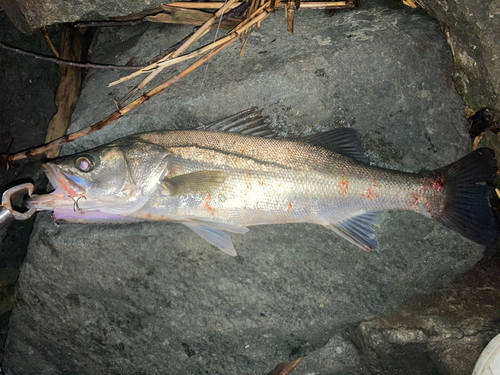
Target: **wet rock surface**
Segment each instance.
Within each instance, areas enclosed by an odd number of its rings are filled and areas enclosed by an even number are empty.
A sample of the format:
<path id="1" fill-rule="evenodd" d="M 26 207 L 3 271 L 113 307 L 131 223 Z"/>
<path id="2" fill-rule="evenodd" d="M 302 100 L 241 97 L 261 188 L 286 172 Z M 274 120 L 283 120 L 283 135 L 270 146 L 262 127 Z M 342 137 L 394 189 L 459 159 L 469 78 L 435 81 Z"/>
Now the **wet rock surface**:
<path id="1" fill-rule="evenodd" d="M 434 222 L 414 213 L 386 213 L 378 231 L 380 252 L 363 253 L 320 226 L 302 225 L 254 227 L 245 236 L 232 236 L 240 257 L 232 258 L 215 249 L 178 223 L 140 223 L 120 226 L 68 225 L 54 226 L 48 212 L 38 216 L 21 276 L 3 364 L 7 374 L 82 373 L 264 374 L 276 365 L 311 353 L 319 358 L 337 347 L 353 354 L 352 346 L 338 337 L 344 327 L 394 311 L 411 297 L 451 282 L 480 258 L 483 249 Z M 321 12 L 300 12 L 296 18 L 295 35 L 288 35 L 283 17 L 275 15 L 252 36 L 243 59 L 237 58 L 237 45 L 215 58 L 213 62 L 104 130 L 67 146 L 65 154 L 87 149 L 139 131 L 195 127 L 255 105 L 264 108 L 276 130 L 284 135 L 303 135 L 349 125 L 360 131 L 372 158 L 379 165 L 410 171 L 442 166 L 467 153 L 470 146 L 462 104 L 453 88 L 451 55 L 438 25 L 421 11 L 413 11 L 403 6 L 386 7 L 375 1 L 366 1 L 359 10 L 337 13 L 332 19 Z M 124 64 L 136 55 L 146 60 L 186 35 L 191 28 L 145 25 L 135 28 L 104 30 L 98 37 L 94 57 L 97 62 Z M 134 84 L 109 88 L 105 85 L 120 76 L 115 72 L 93 72 L 88 75 L 70 130 L 75 130 L 99 121 L 115 110 L 111 97 L 121 98 Z M 328 373 L 362 373 L 360 362 L 356 357 Z"/>
<path id="2" fill-rule="evenodd" d="M 500 2 L 493 0 L 452 1 L 444 0 L 419 0 L 426 10 L 442 24 L 443 29 L 447 30 L 450 44 L 454 55 L 455 69 L 454 79 L 457 85 L 457 89 L 469 108 L 474 112 L 484 107 L 493 109 L 496 113 L 500 115 L 500 93 L 498 89 L 500 85 L 500 49 L 497 44 L 500 39 Z"/>
<path id="3" fill-rule="evenodd" d="M 138 13 L 146 9 L 162 4 L 170 3 L 172 1 L 146 0 L 141 1 L 131 0 L 104 0 L 97 2 L 82 0 L 66 0 L 62 1 L 42 0 L 0 0 L 0 9 L 5 9 L 11 19 L 17 28 L 28 33 L 41 27 L 54 24 L 69 23 L 79 21 L 87 21 L 104 20 L 108 18 L 127 15 L 134 13 Z"/>
<path id="4" fill-rule="evenodd" d="M 472 271 L 465 274 L 448 287 L 428 296 L 423 296 L 413 299 L 396 313 L 391 316 L 363 323 L 350 331 L 350 336 L 361 352 L 363 362 L 372 373 L 393 375 L 402 374 L 440 374 L 467 375 L 472 373 L 474 366 L 482 351 L 489 341 L 500 332 L 500 282 L 498 275 L 500 268 L 500 258 L 497 247 L 493 253 L 483 259 Z"/>

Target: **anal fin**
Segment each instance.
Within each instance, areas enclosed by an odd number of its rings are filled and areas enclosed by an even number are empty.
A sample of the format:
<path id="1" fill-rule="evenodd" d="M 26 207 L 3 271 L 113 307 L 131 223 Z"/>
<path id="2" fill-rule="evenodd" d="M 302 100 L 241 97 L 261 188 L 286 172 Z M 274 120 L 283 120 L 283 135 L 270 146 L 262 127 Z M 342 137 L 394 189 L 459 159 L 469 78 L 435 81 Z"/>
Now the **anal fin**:
<path id="1" fill-rule="evenodd" d="M 348 241 L 364 250 L 378 250 L 378 243 L 373 225 L 377 225 L 379 223 L 382 211 L 374 211 L 365 213 L 339 221 L 325 226 L 327 228 L 333 231 Z"/>

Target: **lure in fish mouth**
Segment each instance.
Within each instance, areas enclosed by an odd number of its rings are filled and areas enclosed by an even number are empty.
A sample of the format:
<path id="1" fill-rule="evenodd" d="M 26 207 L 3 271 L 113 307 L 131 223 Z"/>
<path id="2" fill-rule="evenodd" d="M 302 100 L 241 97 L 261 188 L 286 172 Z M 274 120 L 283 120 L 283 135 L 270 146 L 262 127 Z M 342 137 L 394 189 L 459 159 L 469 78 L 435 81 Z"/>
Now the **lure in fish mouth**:
<path id="1" fill-rule="evenodd" d="M 487 196 L 492 189 L 484 183 L 492 180 L 497 170 L 493 150 L 479 149 L 450 165 L 434 171 L 415 174 L 379 168 L 368 164 L 362 144 L 356 130 L 342 128 L 298 139 L 279 139 L 268 127 L 258 111 L 250 109 L 208 126 L 194 130 L 152 132 L 133 135 L 83 153 L 56 159 L 44 164 L 44 170 L 55 189 L 51 194 L 30 197 L 28 207 L 40 210 L 53 210 L 56 218 L 77 222 L 109 222 L 139 220 L 180 222 L 209 242 L 231 255 L 236 255 L 229 233 L 243 234 L 253 225 L 296 223 L 313 223 L 322 225 L 362 249 L 373 250 L 378 248 L 375 227 L 384 210 L 411 210 L 438 221 L 469 239 L 483 245 L 495 243 L 498 230 L 498 223 L 488 203 Z"/>

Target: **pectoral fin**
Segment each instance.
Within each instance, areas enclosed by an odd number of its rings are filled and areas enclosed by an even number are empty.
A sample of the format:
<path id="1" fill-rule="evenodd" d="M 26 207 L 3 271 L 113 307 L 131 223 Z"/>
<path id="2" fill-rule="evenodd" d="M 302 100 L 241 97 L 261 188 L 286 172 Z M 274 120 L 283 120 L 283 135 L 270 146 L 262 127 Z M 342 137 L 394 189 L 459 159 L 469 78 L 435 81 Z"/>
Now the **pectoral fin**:
<path id="1" fill-rule="evenodd" d="M 230 225 L 221 223 L 207 222 L 195 219 L 186 221 L 182 223 L 211 244 L 219 248 L 228 255 L 237 256 L 237 254 L 235 250 L 228 231 L 241 234 L 246 233 L 249 228 Z"/>
<path id="2" fill-rule="evenodd" d="M 223 184 L 227 176 L 226 172 L 218 170 L 204 170 L 181 175 L 170 178 L 165 178 L 163 181 L 162 186 L 168 191 L 171 196 L 175 196 L 187 194 L 204 193 L 218 187 Z"/>
<path id="3" fill-rule="evenodd" d="M 364 250 L 378 250 L 378 243 L 375 231 L 372 225 L 378 224 L 382 213 L 381 211 L 377 211 L 373 212 L 369 212 L 334 223 L 324 226 L 333 231 L 350 242 Z"/>

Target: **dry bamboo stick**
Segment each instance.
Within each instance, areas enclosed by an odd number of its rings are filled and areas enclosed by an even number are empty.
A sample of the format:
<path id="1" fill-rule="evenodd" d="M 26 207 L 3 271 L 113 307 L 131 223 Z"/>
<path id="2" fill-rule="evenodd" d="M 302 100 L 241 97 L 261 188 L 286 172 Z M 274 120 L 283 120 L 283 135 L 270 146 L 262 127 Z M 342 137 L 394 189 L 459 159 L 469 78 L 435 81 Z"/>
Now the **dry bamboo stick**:
<path id="1" fill-rule="evenodd" d="M 175 2 L 167 5 L 163 5 L 162 8 L 171 7 L 179 7 L 189 9 L 219 9 L 226 3 L 224 2 Z M 227 9 L 231 9 L 235 8 L 241 3 L 238 2 L 234 3 L 230 4 L 232 5 L 227 5 Z"/>
<path id="2" fill-rule="evenodd" d="M 219 17 L 222 17 L 223 14 L 231 9 L 230 6 L 236 2 L 236 0 L 228 0 L 227 4 L 225 4 L 208 20 L 205 23 L 196 33 L 174 52 L 171 58 L 177 57 L 186 50 L 197 40 L 208 31 L 210 27 L 214 24 Z"/>
<path id="3" fill-rule="evenodd" d="M 325 1 L 321 2 L 305 1 L 301 1 L 300 6 L 301 9 L 334 9 L 355 7 L 355 3 L 351 0 L 345 1 Z M 168 5 L 174 7 L 181 7 L 191 9 L 219 9 L 225 2 L 175 2 Z M 276 9 L 281 9 L 285 8 L 285 3 L 284 3 L 274 5 Z M 233 8 L 239 5 L 238 3 L 232 5 Z"/>
<path id="4" fill-rule="evenodd" d="M 414 9 L 416 9 L 418 7 L 418 3 L 414 0 L 402 0 L 403 4 L 404 4 Z"/>
<path id="5" fill-rule="evenodd" d="M 286 13 L 285 13 L 287 21 L 287 31 L 291 33 L 293 33 L 294 18 L 296 8 L 296 4 L 294 0 L 287 0 Z"/>
<path id="6" fill-rule="evenodd" d="M 254 12 L 237 26 L 232 30 L 229 34 L 238 32 L 243 30 L 247 30 L 249 27 L 250 22 L 252 27 L 255 24 L 254 19 L 261 16 L 263 11 L 270 5 L 270 1 L 268 1 L 265 3 Z M 266 16 L 259 21 L 261 21 L 269 16 L 268 12 L 265 12 Z"/>
<path id="7" fill-rule="evenodd" d="M 192 25 L 197 26 L 201 25 L 211 16 L 209 13 L 200 11 L 201 15 L 197 15 L 196 18 L 180 17 L 173 17 L 171 14 L 161 13 L 154 16 L 148 16 L 147 19 L 150 22 L 156 23 L 175 24 Z M 233 19 L 229 19 L 221 22 L 219 26 L 224 29 L 232 29 L 241 21 Z M 184 9 L 182 8 L 175 8 L 178 9 Z"/>
<path id="8" fill-rule="evenodd" d="M 242 30 L 247 30 L 250 22 L 253 24 L 252 19 L 262 12 L 269 4 L 269 0 L 255 12 L 233 30 L 226 36 L 216 41 L 189 54 L 168 60 L 161 62 L 157 62 L 148 66 L 120 79 L 110 83 L 108 87 L 113 86 L 131 79 L 142 74 L 158 69 L 159 67 L 164 68 L 195 57 L 219 46 L 232 39 L 230 35 Z M 260 19 L 259 23 L 268 16 Z"/>
<path id="9" fill-rule="evenodd" d="M 225 4 L 211 17 L 187 40 L 170 55 L 160 60 L 160 62 L 168 59 L 172 59 L 177 57 L 189 48 L 193 43 L 199 39 L 209 31 L 211 27 L 216 21 L 218 18 L 222 17 L 224 13 L 230 9 L 228 6 L 236 2 L 238 0 L 230 0 Z M 126 97 L 127 99 L 143 88 L 157 76 L 164 68 L 160 66 L 155 70 L 153 71 L 144 79 L 131 90 L 126 94 L 124 99 L 120 100 L 120 103 L 122 103 Z"/>
<path id="10" fill-rule="evenodd" d="M 239 57 L 242 58 L 244 54 L 246 47 L 247 44 L 249 40 L 250 36 L 250 32 L 247 33 L 247 34 L 244 42 L 240 52 Z"/>
<path id="11" fill-rule="evenodd" d="M 227 36 L 223 38 L 216 41 L 189 54 L 178 57 L 174 59 L 164 61 L 160 63 L 155 63 L 143 69 L 142 69 L 109 84 L 108 87 L 110 87 L 126 81 L 140 75 L 161 67 L 163 68 L 194 58 L 215 48 L 227 42 L 230 38 Z"/>

